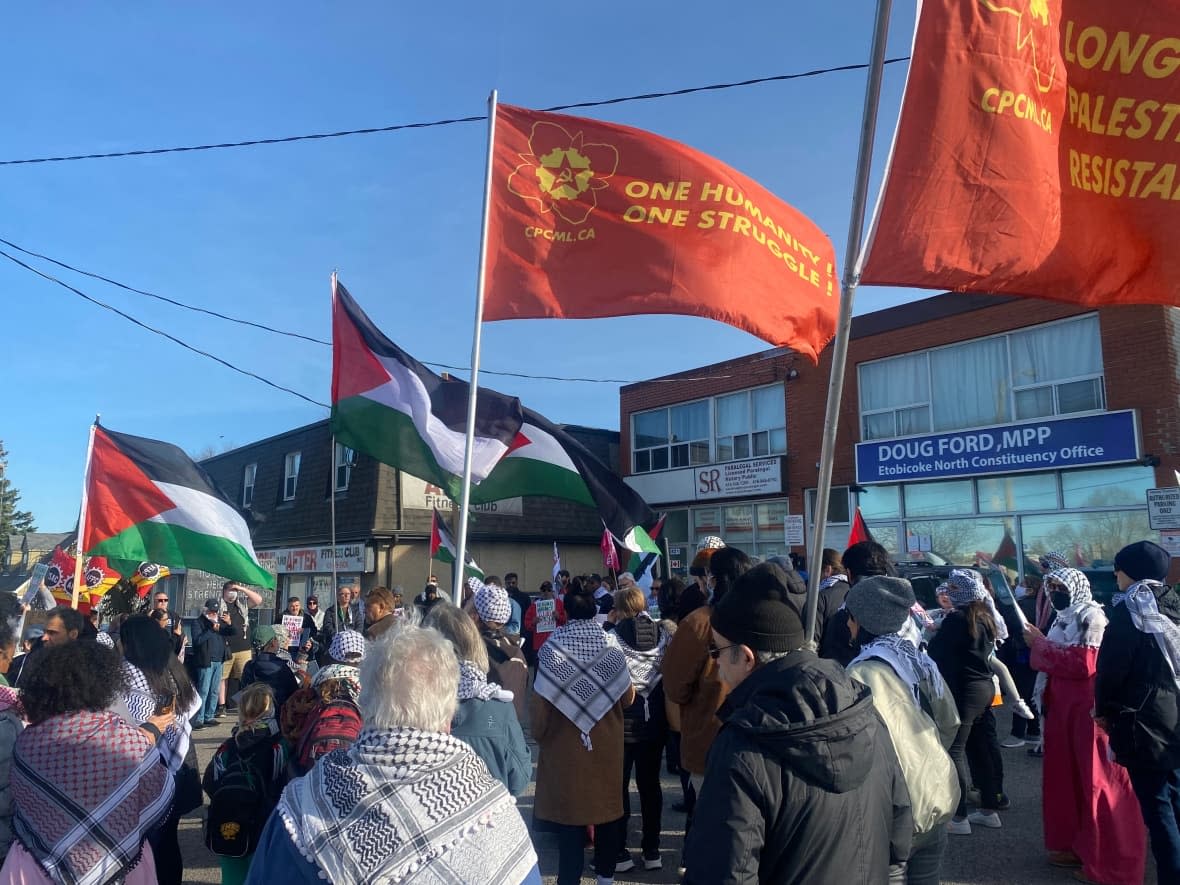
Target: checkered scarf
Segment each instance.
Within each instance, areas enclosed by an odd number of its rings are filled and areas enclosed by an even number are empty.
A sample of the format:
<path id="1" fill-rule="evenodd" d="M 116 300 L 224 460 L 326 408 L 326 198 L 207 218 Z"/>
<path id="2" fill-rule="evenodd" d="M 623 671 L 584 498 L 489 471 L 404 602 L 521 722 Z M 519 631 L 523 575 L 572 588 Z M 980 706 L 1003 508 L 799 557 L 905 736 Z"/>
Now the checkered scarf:
<path id="1" fill-rule="evenodd" d="M 471 662 L 463 660 L 459 662 L 460 672 L 460 677 L 458 689 L 458 697 L 460 701 L 476 698 L 482 700 L 502 699 L 503 689 L 497 684 L 488 682 L 485 673 Z M 513 694 L 508 691 L 509 700 Z"/>
<path id="2" fill-rule="evenodd" d="M 916 647 L 911 638 L 898 633 L 877 636 L 872 642 L 862 646 L 858 655 L 851 663 L 874 659 L 880 660 L 889 665 L 910 690 L 912 698 L 917 706 L 921 707 L 921 687 L 924 682 L 935 697 L 941 698 L 945 691 L 945 683 L 935 663 L 927 654 Z"/>
<path id="3" fill-rule="evenodd" d="M 1009 635 L 1007 625 L 998 612 L 993 598 L 984 585 L 980 573 L 970 569 L 952 569 L 946 581 L 947 595 L 956 608 L 964 608 L 976 601 L 984 602 L 991 614 L 996 626 L 996 639 L 1000 642 L 1006 641 Z"/>
<path id="4" fill-rule="evenodd" d="M 155 715 L 162 699 L 156 697 L 149 685 L 146 675 L 136 666 L 125 660 L 120 664 L 127 688 L 120 695 L 132 717 L 132 724 L 139 726 Z M 201 699 L 198 694 L 187 711 L 175 710 L 176 722 L 164 732 L 161 740 L 157 745 L 168 769 L 173 773 L 178 772 L 182 766 L 191 742 L 191 720 L 201 705 Z"/>
<path id="5" fill-rule="evenodd" d="M 1120 604 L 1126 605 L 1134 625 L 1139 631 L 1153 636 L 1170 669 L 1178 688 L 1180 688 L 1180 628 L 1168 618 L 1159 612 L 1156 591 L 1164 585 L 1160 582 L 1150 580 L 1138 581 L 1130 586 Z"/>
<path id="6" fill-rule="evenodd" d="M 343 690 L 350 701 L 357 704 L 360 693 L 359 668 L 354 665 L 342 663 L 328 665 L 319 669 L 312 682 L 312 689 L 318 694 L 321 688 L 326 682 L 334 680 Z"/>
<path id="7" fill-rule="evenodd" d="M 56 716 L 23 730 L 16 740 L 11 771 L 11 786 L 14 803 L 13 829 L 17 838 L 54 883 L 65 885 L 104 885 L 120 881 L 139 863 L 146 834 L 169 813 L 174 794 L 174 779 L 161 762 L 161 756 L 148 736 L 115 714 L 83 711 Z"/>
<path id="8" fill-rule="evenodd" d="M 336 750 L 319 760 L 309 774 L 288 784 L 276 810 L 300 854 L 318 868 L 320 877 L 334 883 L 455 883 L 480 881 L 518 885 L 532 872 L 538 860 L 513 798 L 467 745 L 448 735 L 405 728 L 388 731 L 364 729 L 349 750 Z"/>
<path id="9" fill-rule="evenodd" d="M 537 671 L 534 690 L 551 703 L 580 730 L 583 743 L 587 750 L 594 750 L 588 733 L 626 693 L 632 683 L 626 659 L 613 635 L 607 635 L 594 620 L 572 620 L 553 632 L 538 653 Z"/>

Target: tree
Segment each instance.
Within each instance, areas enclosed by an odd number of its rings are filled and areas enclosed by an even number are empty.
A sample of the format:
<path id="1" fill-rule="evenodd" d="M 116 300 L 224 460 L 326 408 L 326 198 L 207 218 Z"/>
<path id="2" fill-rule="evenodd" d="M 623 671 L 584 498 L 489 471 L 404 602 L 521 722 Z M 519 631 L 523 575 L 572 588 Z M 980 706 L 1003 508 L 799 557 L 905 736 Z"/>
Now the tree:
<path id="1" fill-rule="evenodd" d="M 20 500 L 20 493 L 12 485 L 7 476 L 7 451 L 0 440 L 0 538 L 5 538 L 11 535 L 37 531 L 32 512 L 19 510 L 16 505 Z"/>

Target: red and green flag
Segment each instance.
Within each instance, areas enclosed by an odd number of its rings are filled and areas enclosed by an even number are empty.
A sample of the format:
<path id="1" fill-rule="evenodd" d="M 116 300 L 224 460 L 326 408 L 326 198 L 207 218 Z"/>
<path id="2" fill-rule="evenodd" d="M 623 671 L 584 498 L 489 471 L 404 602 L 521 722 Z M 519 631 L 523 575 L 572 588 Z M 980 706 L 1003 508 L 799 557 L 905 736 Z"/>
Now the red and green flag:
<path id="1" fill-rule="evenodd" d="M 446 490 L 451 499 L 460 500 L 465 451 L 469 385 L 464 381 L 438 376 L 394 344 L 367 317 L 344 287 L 333 283 L 333 359 L 331 429 L 338 442 Z M 480 484 L 509 449 L 520 428 L 522 415 L 519 400 L 482 387 L 477 394 L 471 483 Z"/>
<path id="2" fill-rule="evenodd" d="M 92 452 L 87 472 L 87 495 L 82 548 L 89 556 L 127 561 L 156 563 L 174 568 L 199 569 L 224 578 L 272 588 L 276 578 L 258 562 L 244 518 L 218 489 L 210 476 L 178 447 L 165 442 L 115 432 L 95 426 Z"/>
<path id="3" fill-rule="evenodd" d="M 434 509 L 432 513 L 431 552 L 431 559 L 450 564 L 455 564 L 457 557 L 457 545 L 453 536 L 438 510 Z M 468 553 L 465 557 L 466 562 L 465 573 L 483 579 L 484 573 Z"/>

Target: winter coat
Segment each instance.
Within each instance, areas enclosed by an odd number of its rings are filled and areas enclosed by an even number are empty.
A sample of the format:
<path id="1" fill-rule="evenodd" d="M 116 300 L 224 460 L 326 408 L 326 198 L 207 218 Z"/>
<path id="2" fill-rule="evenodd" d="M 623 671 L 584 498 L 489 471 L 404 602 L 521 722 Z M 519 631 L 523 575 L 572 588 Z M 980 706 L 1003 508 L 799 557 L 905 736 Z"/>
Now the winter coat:
<path id="1" fill-rule="evenodd" d="M 460 701 L 452 722 L 451 735 L 469 745 L 486 764 L 493 777 L 499 780 L 514 797 L 524 792 L 532 777 L 532 757 L 512 704 L 497 699 L 485 700 L 471 698 Z"/>
<path id="2" fill-rule="evenodd" d="M 916 834 L 929 833 L 948 822 L 958 806 L 960 792 L 956 770 L 946 750 L 954 739 L 960 724 L 954 697 L 946 688 L 940 698 L 934 686 L 925 681 L 920 683 L 921 706 L 915 703 L 910 688 L 884 660 L 868 659 L 851 664 L 847 670 L 852 677 L 870 688 L 873 704 L 890 734 L 909 793 Z"/>
<path id="3" fill-rule="evenodd" d="M 1137 629 L 1125 604 L 1113 607 L 1098 656 L 1095 689 L 1095 714 L 1106 720 L 1110 743 L 1117 762 L 1125 767 L 1164 771 L 1180 768 L 1180 696 L 1169 666 L 1154 637 Z M 1160 613 L 1175 623 L 1180 623 L 1180 593 L 1164 584 L 1156 595 Z"/>
<path id="4" fill-rule="evenodd" d="M 888 880 L 890 865 L 905 862 L 910 852 L 913 829 L 909 797 L 889 733 L 875 709 L 868 688 L 854 681 L 835 663 L 802 649 L 757 669 L 733 690 L 719 711 L 723 725 L 709 753 L 709 764 L 685 847 L 686 883 L 804 885 L 880 885 Z"/>
<path id="5" fill-rule="evenodd" d="M 624 743 L 654 743 L 663 745 L 667 738 L 668 729 L 667 706 L 661 678 L 644 698 L 637 688 L 635 700 L 624 710 Z M 617 635 L 621 643 L 638 652 L 650 652 L 658 647 L 661 637 L 664 633 L 662 626 L 643 613 L 635 618 L 629 618 L 615 625 Z M 658 673 L 661 660 L 657 657 L 653 663 Z"/>
<path id="6" fill-rule="evenodd" d="M 240 684 L 243 689 L 256 682 L 262 682 L 269 685 L 274 695 L 276 708 L 281 711 L 283 705 L 299 687 L 299 681 L 291 669 L 288 659 L 271 652 L 259 652 L 244 668 Z"/>
<path id="7" fill-rule="evenodd" d="M 577 726 L 540 694 L 532 693 L 531 735 L 540 747 L 534 808 L 537 819 L 554 823 L 582 826 L 612 822 L 622 817 L 623 767 L 623 711 L 634 700 L 634 690 L 630 688 L 625 694 L 590 731 L 589 736 L 593 750 L 587 750 Z"/>
<path id="8" fill-rule="evenodd" d="M 948 686 L 957 700 L 964 698 L 964 690 L 969 683 L 993 680 L 989 660 L 995 649 L 994 637 L 987 629 L 981 629 L 976 637 L 971 636 L 967 619 L 961 611 L 956 610 L 948 614 L 930 642 L 928 650 L 930 657 L 934 659 Z"/>
<path id="9" fill-rule="evenodd" d="M 710 624 L 711 607 L 697 609 L 682 620 L 665 653 L 663 664 L 663 683 L 666 699 L 681 706 L 681 765 L 689 772 L 700 775 L 706 771 L 706 754 L 722 724 L 715 714 L 725 698 L 727 690 L 720 677 L 716 662 L 708 655 L 713 633 Z"/>
<path id="10" fill-rule="evenodd" d="M 519 646 L 500 631 L 494 631 L 482 625 L 479 630 L 487 651 L 490 665 L 487 677 L 487 681 L 497 683 L 507 690 L 513 692 L 513 705 L 519 721 L 524 721 L 528 714 L 526 695 L 528 691 L 528 667 Z"/>
<path id="11" fill-rule="evenodd" d="M 16 738 L 26 726 L 17 709 L 9 705 L 0 710 L 0 859 L 6 856 L 14 840 L 14 835 L 12 827 L 13 803 L 10 781 L 11 765 Z"/>
<path id="12" fill-rule="evenodd" d="M 365 638 L 369 640 L 374 640 L 381 637 L 395 626 L 398 620 L 398 616 L 391 612 L 369 625 L 364 631 Z"/>
<path id="13" fill-rule="evenodd" d="M 219 622 L 211 622 L 206 616 L 202 615 L 196 619 L 192 628 L 193 638 L 192 642 L 191 663 L 194 668 L 201 669 L 209 667 L 224 660 L 227 640 L 236 636 L 237 632 L 232 626 Z"/>

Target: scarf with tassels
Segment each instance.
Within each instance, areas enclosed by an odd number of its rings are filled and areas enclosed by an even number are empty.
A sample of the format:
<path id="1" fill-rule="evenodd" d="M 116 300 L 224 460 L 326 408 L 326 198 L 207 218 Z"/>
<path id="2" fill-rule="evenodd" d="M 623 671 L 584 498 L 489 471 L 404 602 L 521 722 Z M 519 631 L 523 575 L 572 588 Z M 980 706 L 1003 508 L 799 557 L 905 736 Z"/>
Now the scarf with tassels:
<path id="1" fill-rule="evenodd" d="M 1180 690 L 1180 628 L 1168 618 L 1159 612 L 1156 590 L 1165 586 L 1157 581 L 1146 580 L 1137 582 L 1130 586 L 1119 604 L 1125 605 L 1130 613 L 1134 626 L 1140 631 L 1153 636 L 1170 669 L 1173 678 Z"/>
<path id="2" fill-rule="evenodd" d="M 551 703 L 579 729 L 582 741 L 587 750 L 594 750 L 588 733 L 626 693 L 631 684 L 631 678 L 624 655 L 613 635 L 607 635 L 594 620 L 572 620 L 554 631 L 538 653 L 538 662 L 534 690 Z"/>

